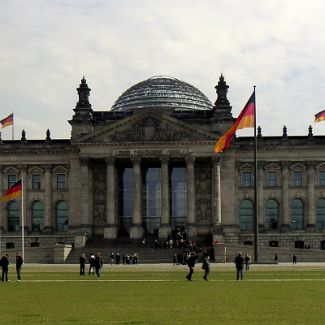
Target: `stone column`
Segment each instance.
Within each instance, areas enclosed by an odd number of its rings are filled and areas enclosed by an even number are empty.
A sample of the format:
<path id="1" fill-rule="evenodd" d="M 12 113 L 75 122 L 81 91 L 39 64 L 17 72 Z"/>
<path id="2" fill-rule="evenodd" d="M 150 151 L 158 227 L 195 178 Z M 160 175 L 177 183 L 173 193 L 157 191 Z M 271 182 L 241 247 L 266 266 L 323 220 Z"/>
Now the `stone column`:
<path id="1" fill-rule="evenodd" d="M 141 180 L 141 158 L 139 157 L 132 157 L 133 167 L 133 214 L 132 225 L 130 231 L 130 238 L 141 238 L 143 235 L 142 215 L 141 206 L 142 183 Z"/>
<path id="2" fill-rule="evenodd" d="M 258 177 L 258 182 L 257 187 L 258 193 L 257 191 L 258 197 L 257 203 L 258 205 L 258 224 L 259 228 L 264 228 L 265 224 L 265 220 L 264 215 L 265 214 L 263 201 L 263 197 L 264 179 L 264 172 L 263 167 L 258 164 L 258 169 L 257 173 Z"/>
<path id="3" fill-rule="evenodd" d="M 30 217 L 28 214 L 28 210 L 29 202 L 28 193 L 27 188 L 28 190 L 27 173 L 27 166 L 25 165 L 20 165 L 19 168 L 20 168 L 20 172 L 23 185 L 23 191 L 22 193 L 23 197 L 21 201 L 23 204 L 22 209 L 22 213 L 24 217 L 24 232 L 27 234 L 30 227 Z M 22 223 L 21 221 L 21 225 L 22 227 Z"/>
<path id="4" fill-rule="evenodd" d="M 222 220 L 221 211 L 221 158 L 215 156 L 213 157 L 212 158 L 212 187 L 211 191 L 212 195 L 211 200 L 211 206 L 212 210 L 211 221 L 212 227 L 214 228 L 213 233 L 217 233 L 221 232 L 221 224 Z"/>
<path id="5" fill-rule="evenodd" d="M 282 209 L 282 211 L 281 218 L 282 216 L 281 225 L 282 230 L 288 230 L 290 222 L 289 221 L 289 174 L 288 163 L 286 162 L 282 162 L 282 175 L 281 180 L 282 184 L 282 205 L 281 203 Z"/>
<path id="6" fill-rule="evenodd" d="M 46 165 L 45 168 L 45 199 L 44 222 L 45 232 L 52 232 L 53 230 L 54 221 L 52 218 L 52 208 L 53 210 L 52 203 L 52 176 L 51 172 L 52 166 L 50 165 Z"/>
<path id="7" fill-rule="evenodd" d="M 0 209 L 0 231 L 3 231 L 5 224 L 5 219 L 4 221 L 5 215 L 5 209 L 6 205 L 5 204 L 1 204 Z M 3 185 L 3 168 L 0 164 L 0 192 L 2 196 L 4 192 Z M 1 241 L 0 244 L 1 246 Z"/>
<path id="8" fill-rule="evenodd" d="M 315 204 L 315 170 L 314 165 L 316 165 L 312 162 L 308 162 L 307 165 L 307 220 L 304 222 L 308 231 L 314 231 L 316 226 Z"/>
<path id="9" fill-rule="evenodd" d="M 74 159 L 70 161 L 69 187 L 69 229 L 68 227 L 70 233 L 83 233 L 79 226 L 82 224 L 81 213 L 81 197 L 82 191 L 80 178 L 81 172 L 81 168 L 79 159 Z"/>
<path id="10" fill-rule="evenodd" d="M 106 183 L 107 192 L 106 201 L 107 202 L 106 209 L 106 221 L 107 225 L 104 230 L 104 238 L 117 238 L 116 213 L 116 202 L 115 197 L 116 199 L 115 180 L 115 158 L 111 157 L 106 159 L 107 172 Z"/>
<path id="11" fill-rule="evenodd" d="M 89 219 L 90 221 L 89 212 L 89 201 L 91 200 L 91 196 L 90 196 L 88 183 L 89 177 L 89 159 L 85 158 L 81 158 L 83 159 L 80 159 L 81 167 L 81 195 L 80 199 L 81 211 L 81 225 L 84 227 L 89 227 L 90 224 Z"/>
<path id="12" fill-rule="evenodd" d="M 169 157 L 163 157 L 160 159 L 161 163 L 161 221 L 159 229 L 159 238 L 164 239 L 168 239 L 168 233 L 169 235 L 171 230 L 170 225 L 170 202 L 169 175 Z"/>
<path id="13" fill-rule="evenodd" d="M 195 168 L 194 164 L 195 160 L 195 157 L 190 156 L 186 158 L 187 172 L 187 217 L 188 233 L 190 237 L 195 235 L 196 237 L 197 233 L 195 225 L 196 208 L 195 185 Z"/>

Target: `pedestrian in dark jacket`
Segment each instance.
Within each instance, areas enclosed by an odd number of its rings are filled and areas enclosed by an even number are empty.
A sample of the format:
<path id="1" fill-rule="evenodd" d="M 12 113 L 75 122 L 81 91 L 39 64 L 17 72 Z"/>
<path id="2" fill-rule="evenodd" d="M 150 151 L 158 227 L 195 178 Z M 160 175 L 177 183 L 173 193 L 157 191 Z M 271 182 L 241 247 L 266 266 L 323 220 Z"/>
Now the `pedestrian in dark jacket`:
<path id="1" fill-rule="evenodd" d="M 239 277 L 242 281 L 243 277 L 243 273 L 244 259 L 241 254 L 242 253 L 238 253 L 237 257 L 235 259 L 235 263 L 236 267 L 237 275 L 236 279 L 239 280 Z"/>
<path id="2" fill-rule="evenodd" d="M 23 259 L 20 253 L 16 253 L 16 266 L 17 280 L 20 281 L 21 281 L 21 268 L 23 264 Z"/>
<path id="3" fill-rule="evenodd" d="M 187 263 L 187 264 L 189 268 L 189 272 L 186 277 L 190 282 L 192 280 L 192 276 L 194 272 L 194 270 L 196 259 L 196 255 L 193 251 L 192 254 L 191 252 L 188 258 Z"/>
<path id="4" fill-rule="evenodd" d="M 2 272 L 1 281 L 8 281 L 8 272 L 9 260 L 9 256 L 10 255 L 7 254 L 3 255 L 0 261 L 1 266 L 2 268 Z"/>
<path id="5" fill-rule="evenodd" d="M 101 269 L 103 265 L 103 260 L 101 256 L 101 254 L 102 253 L 98 252 L 96 257 L 95 258 L 94 267 L 95 265 L 95 272 L 97 276 L 97 278 L 99 278 L 101 274 Z"/>
<path id="6" fill-rule="evenodd" d="M 208 281 L 208 276 L 210 272 L 210 268 L 209 255 L 204 255 L 203 257 L 202 268 L 205 272 L 204 276 L 203 277 L 204 280 L 207 281 Z"/>
<path id="7" fill-rule="evenodd" d="M 82 254 L 79 259 L 80 267 L 80 276 L 84 276 L 85 274 L 85 272 L 86 258 L 85 254 Z"/>

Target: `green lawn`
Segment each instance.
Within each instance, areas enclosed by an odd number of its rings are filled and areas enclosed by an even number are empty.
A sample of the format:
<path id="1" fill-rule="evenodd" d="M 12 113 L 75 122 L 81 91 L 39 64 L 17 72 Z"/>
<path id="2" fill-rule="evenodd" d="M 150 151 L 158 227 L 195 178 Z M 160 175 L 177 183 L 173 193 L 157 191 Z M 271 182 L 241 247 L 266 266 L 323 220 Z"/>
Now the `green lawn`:
<path id="1" fill-rule="evenodd" d="M 235 281 L 234 268 L 216 264 L 213 269 L 208 282 L 203 281 L 200 265 L 196 267 L 192 283 L 184 279 L 188 269 L 183 266 L 105 266 L 102 278 L 98 280 L 92 276 L 79 277 L 78 266 L 53 267 L 34 267 L 24 266 L 22 273 L 23 281 L 16 283 L 14 271 L 10 270 L 10 283 L 0 283 L 0 324 L 14 325 L 19 324 L 58 324 L 62 325 L 69 324 L 201 324 L 325 324 L 325 267 L 301 268 L 288 267 L 282 268 L 254 266 L 246 273 L 244 281 Z"/>

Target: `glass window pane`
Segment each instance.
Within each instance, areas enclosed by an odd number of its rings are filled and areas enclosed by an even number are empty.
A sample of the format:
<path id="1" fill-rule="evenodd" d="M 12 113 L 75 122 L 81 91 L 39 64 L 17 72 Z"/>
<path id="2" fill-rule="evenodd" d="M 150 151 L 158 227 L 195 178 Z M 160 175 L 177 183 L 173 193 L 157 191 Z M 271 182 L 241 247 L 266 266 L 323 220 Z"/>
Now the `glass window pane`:
<path id="1" fill-rule="evenodd" d="M 42 203 L 38 201 L 36 201 L 32 206 L 31 211 L 32 227 L 32 231 L 40 231 L 44 229 L 44 207 Z"/>
<path id="2" fill-rule="evenodd" d="M 270 187 L 276 187 L 277 185 L 277 173 L 273 171 L 269 171 L 268 173 L 267 171 L 267 186 Z"/>
<path id="3" fill-rule="evenodd" d="M 8 188 L 9 188 L 15 184 L 17 180 L 16 179 L 16 175 L 8 175 Z"/>
<path id="4" fill-rule="evenodd" d="M 19 231 L 20 229 L 20 208 L 18 203 L 16 202 L 18 201 L 12 201 L 8 203 L 7 210 L 7 219 L 8 231 L 11 232 Z"/>
<path id="5" fill-rule="evenodd" d="M 240 205 L 240 229 L 243 230 L 252 230 L 253 228 L 253 205 L 251 201 L 249 200 L 243 200 Z"/>
<path id="6" fill-rule="evenodd" d="M 252 185 L 252 176 L 251 172 L 243 172 L 242 175 L 242 186 L 245 187 L 251 187 Z"/>
<path id="7" fill-rule="evenodd" d="M 319 185 L 321 186 L 325 186 L 325 171 L 320 171 L 319 174 Z"/>
<path id="8" fill-rule="evenodd" d="M 302 185 L 302 183 L 303 175 L 301 171 L 294 171 L 293 174 L 293 184 L 291 184 L 295 187 L 301 187 Z"/>
<path id="9" fill-rule="evenodd" d="M 318 200 L 316 208 L 316 228 L 319 230 L 325 229 L 325 199 L 321 199 L 319 200 Z"/>
<path id="10" fill-rule="evenodd" d="M 267 201 L 265 205 L 265 225 L 266 229 L 277 229 L 278 225 L 278 216 L 279 210 L 277 201 L 273 199 L 271 199 Z"/>
<path id="11" fill-rule="evenodd" d="M 303 229 L 304 225 L 304 206 L 302 201 L 298 199 L 296 199 L 292 201 L 291 208 L 291 228 L 294 229 L 300 230 Z"/>
<path id="12" fill-rule="evenodd" d="M 68 230 L 68 206 L 66 202 L 64 201 L 60 201 L 56 206 L 56 230 L 59 231 L 64 232 Z"/>

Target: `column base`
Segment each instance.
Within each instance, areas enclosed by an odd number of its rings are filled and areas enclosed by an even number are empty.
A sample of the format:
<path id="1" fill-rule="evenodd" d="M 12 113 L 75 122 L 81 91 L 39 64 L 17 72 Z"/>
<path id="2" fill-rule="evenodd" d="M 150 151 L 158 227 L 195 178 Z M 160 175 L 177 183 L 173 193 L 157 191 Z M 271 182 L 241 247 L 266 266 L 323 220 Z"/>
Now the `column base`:
<path id="1" fill-rule="evenodd" d="M 54 228 L 50 226 L 45 226 L 43 230 L 42 231 L 43 233 L 48 234 L 52 234 L 54 232 Z"/>
<path id="2" fill-rule="evenodd" d="M 291 228 L 290 230 L 289 224 L 282 224 L 280 230 L 282 232 L 287 233 L 291 231 Z"/>
<path id="3" fill-rule="evenodd" d="M 74 238 L 74 248 L 76 248 L 76 249 L 85 247 L 86 243 L 88 239 L 88 236 L 84 234 L 85 235 L 75 235 Z"/>
<path id="4" fill-rule="evenodd" d="M 307 224 L 306 228 L 306 232 L 315 232 L 316 230 L 316 225 L 314 224 Z"/>
<path id="5" fill-rule="evenodd" d="M 131 225 L 130 234 L 130 238 L 133 239 L 139 239 L 143 238 L 144 232 L 143 226 L 141 225 L 133 225 L 132 227 Z"/>
<path id="6" fill-rule="evenodd" d="M 167 224 L 165 225 L 160 225 L 159 229 L 158 238 L 161 239 L 167 240 L 169 235 L 171 234 L 171 226 Z"/>
<path id="7" fill-rule="evenodd" d="M 115 226 L 106 226 L 104 229 L 104 238 L 107 239 L 115 239 L 117 236 L 117 227 Z"/>
<path id="8" fill-rule="evenodd" d="M 188 239 L 195 238 L 196 238 L 198 233 L 197 231 L 197 227 L 192 225 L 188 225 L 186 228 L 187 231 Z"/>
<path id="9" fill-rule="evenodd" d="M 215 224 L 211 226 L 211 231 L 213 234 L 213 238 L 216 235 L 222 235 L 223 231 L 223 229 L 221 228 L 223 228 L 221 224 Z"/>

